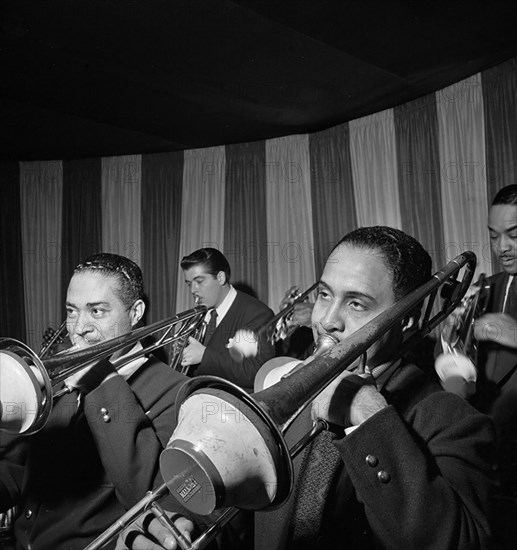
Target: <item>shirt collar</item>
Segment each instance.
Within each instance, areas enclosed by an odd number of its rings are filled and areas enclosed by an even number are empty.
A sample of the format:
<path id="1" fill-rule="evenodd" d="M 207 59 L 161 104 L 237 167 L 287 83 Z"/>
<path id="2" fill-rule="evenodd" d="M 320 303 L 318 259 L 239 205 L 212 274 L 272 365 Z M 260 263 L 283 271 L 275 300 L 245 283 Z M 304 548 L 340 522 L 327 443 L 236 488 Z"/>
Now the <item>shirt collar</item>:
<path id="1" fill-rule="evenodd" d="M 388 380 L 393 372 L 401 363 L 400 357 L 399 359 L 381 364 L 374 367 L 370 369 L 367 365 L 365 368 L 365 372 L 369 373 L 374 378 L 378 390 L 381 390 Z"/>
<path id="2" fill-rule="evenodd" d="M 229 291 L 220 305 L 216 309 L 217 314 L 216 323 L 217 327 L 221 321 L 224 317 L 230 308 L 234 301 L 237 295 L 236 289 L 231 285 Z M 207 316 L 208 320 L 210 317 L 210 313 L 208 313 Z"/>

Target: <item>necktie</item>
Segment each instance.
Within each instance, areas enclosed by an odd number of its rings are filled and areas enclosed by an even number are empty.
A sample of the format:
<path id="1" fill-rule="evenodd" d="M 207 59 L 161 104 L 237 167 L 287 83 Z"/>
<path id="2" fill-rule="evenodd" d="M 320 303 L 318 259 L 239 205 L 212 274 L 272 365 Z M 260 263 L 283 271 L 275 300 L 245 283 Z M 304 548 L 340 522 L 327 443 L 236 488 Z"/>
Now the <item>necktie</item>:
<path id="1" fill-rule="evenodd" d="M 217 313 L 216 309 L 212 309 L 211 314 L 211 316 L 209 322 L 208 322 L 203 342 L 205 346 L 209 343 L 216 328 L 216 325 Z"/>
<path id="2" fill-rule="evenodd" d="M 517 293 L 516 282 L 517 276 L 513 276 L 512 281 L 509 288 L 507 297 L 504 309 L 504 313 L 508 314 L 517 319 Z"/>
<path id="3" fill-rule="evenodd" d="M 321 526 L 327 498 L 331 488 L 332 481 L 341 463 L 341 457 L 336 447 L 332 444 L 332 440 L 335 436 L 330 432 L 324 431 L 319 434 L 305 451 L 301 468 L 291 521 L 292 531 L 291 548 L 311 548 L 317 539 Z"/>

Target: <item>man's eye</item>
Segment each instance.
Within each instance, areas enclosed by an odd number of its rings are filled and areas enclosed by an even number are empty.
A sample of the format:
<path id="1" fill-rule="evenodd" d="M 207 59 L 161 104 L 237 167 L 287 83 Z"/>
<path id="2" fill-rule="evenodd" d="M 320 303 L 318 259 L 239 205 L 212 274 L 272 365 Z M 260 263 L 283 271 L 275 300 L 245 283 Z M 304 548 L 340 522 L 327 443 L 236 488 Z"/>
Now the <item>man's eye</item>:
<path id="1" fill-rule="evenodd" d="M 77 312 L 74 310 L 67 308 L 66 313 L 68 318 L 71 318 L 77 316 Z"/>
<path id="2" fill-rule="evenodd" d="M 364 304 L 360 302 L 355 300 L 351 300 L 349 303 L 349 305 L 353 310 L 358 311 L 364 311 L 367 309 L 366 308 Z"/>
<path id="3" fill-rule="evenodd" d="M 329 295 L 328 291 L 327 291 L 323 289 L 319 289 L 317 292 L 317 298 L 320 299 L 324 300 L 329 298 L 330 295 Z"/>
<path id="4" fill-rule="evenodd" d="M 98 317 L 102 316 L 105 312 L 105 310 L 97 308 L 93 308 L 91 311 L 92 316 L 94 317 Z"/>
<path id="5" fill-rule="evenodd" d="M 513 232 L 509 234 L 509 237 L 514 240 L 516 240 L 517 238 L 517 233 Z"/>

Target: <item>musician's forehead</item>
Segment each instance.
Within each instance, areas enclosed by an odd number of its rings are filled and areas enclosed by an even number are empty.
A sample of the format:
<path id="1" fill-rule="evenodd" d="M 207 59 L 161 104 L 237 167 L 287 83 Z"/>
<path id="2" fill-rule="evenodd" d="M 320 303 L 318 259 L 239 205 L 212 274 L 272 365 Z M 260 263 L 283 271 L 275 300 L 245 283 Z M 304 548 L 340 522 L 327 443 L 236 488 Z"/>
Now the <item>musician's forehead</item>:
<path id="1" fill-rule="evenodd" d="M 491 206 L 488 219 L 488 229 L 499 232 L 507 231 L 513 228 L 517 227 L 517 205 L 498 204 Z"/>
<path id="2" fill-rule="evenodd" d="M 327 261 L 322 276 L 320 280 L 336 292 L 361 294 L 368 295 L 383 300 L 391 300 L 393 296 L 393 276 L 386 263 L 385 259 L 379 250 L 365 247 L 357 247 L 346 244 L 340 244 L 333 252 Z"/>

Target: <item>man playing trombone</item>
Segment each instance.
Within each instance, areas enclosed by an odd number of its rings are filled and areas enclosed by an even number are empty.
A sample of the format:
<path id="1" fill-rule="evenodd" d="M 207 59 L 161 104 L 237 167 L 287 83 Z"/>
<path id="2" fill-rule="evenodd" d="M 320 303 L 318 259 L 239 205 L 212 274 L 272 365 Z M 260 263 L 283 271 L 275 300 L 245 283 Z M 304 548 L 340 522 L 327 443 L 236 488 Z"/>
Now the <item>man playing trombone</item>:
<path id="1" fill-rule="evenodd" d="M 488 519 L 488 496 L 490 490 L 494 436 L 491 421 L 460 398 L 445 391 L 423 370 L 399 355 L 405 336 L 416 329 L 420 312 L 418 307 L 372 344 L 361 361 L 350 367 L 325 389 L 290 427 L 284 436 L 290 448 L 318 417 L 332 424 L 332 433 L 324 431 L 294 460 L 295 486 L 286 503 L 276 510 L 255 513 L 255 550 L 352 548 L 356 550 L 372 548 L 433 550 L 490 549 L 491 530 Z M 314 336 L 327 335 L 341 341 L 357 331 L 380 313 L 388 311 L 403 297 L 429 280 L 431 276 L 431 259 L 416 240 L 398 230 L 386 227 L 369 227 L 350 232 L 336 245 L 328 260 L 320 280 L 312 316 Z M 152 523 L 149 529 L 165 547 L 164 537 Z M 143 550 L 147 543 L 141 536 L 133 548 Z"/>
<path id="2" fill-rule="evenodd" d="M 61 397 L 56 398 L 48 422 L 35 436 L 14 438 L 0 458 L 0 510 L 5 510 L 16 504 L 21 512 L 13 524 L 17 548 L 41 550 L 81 550 L 154 486 L 158 473 L 158 458 L 174 427 L 174 395 L 186 378 L 154 358 L 142 356 L 130 362 L 117 371 L 109 361 L 105 360 L 86 367 L 65 380 Z M 77 266 L 70 281 L 66 297 L 67 328 L 73 351 L 84 349 L 132 331 L 144 314 L 142 273 L 139 267 L 127 258 L 113 254 L 100 253 L 88 258 Z"/>
<path id="3" fill-rule="evenodd" d="M 198 304 L 211 308 L 205 341 L 201 342 L 191 337 L 183 353 L 182 366 L 194 366 L 193 375 L 215 375 L 230 381 L 247 390 L 251 390 L 256 373 L 262 364 L 274 356 L 274 348 L 269 342 L 263 341 L 257 357 L 246 357 L 241 363 L 232 359 L 226 345 L 239 329 L 255 330 L 268 322 L 275 315 L 267 306 L 255 298 L 233 287 L 230 281 L 231 269 L 226 257 L 219 251 L 213 248 L 201 248 L 182 258 L 181 265 L 187 286 Z M 210 329 L 212 323 L 214 328 Z"/>

